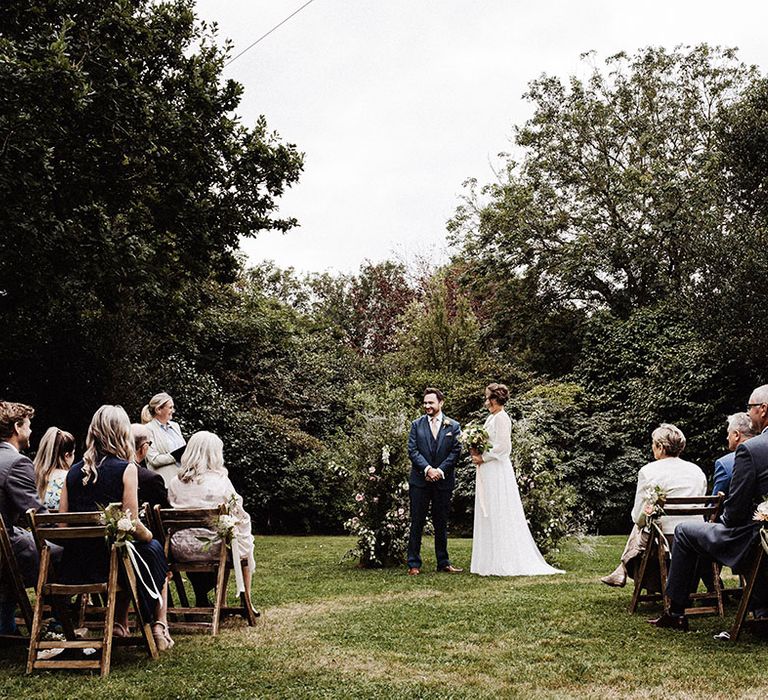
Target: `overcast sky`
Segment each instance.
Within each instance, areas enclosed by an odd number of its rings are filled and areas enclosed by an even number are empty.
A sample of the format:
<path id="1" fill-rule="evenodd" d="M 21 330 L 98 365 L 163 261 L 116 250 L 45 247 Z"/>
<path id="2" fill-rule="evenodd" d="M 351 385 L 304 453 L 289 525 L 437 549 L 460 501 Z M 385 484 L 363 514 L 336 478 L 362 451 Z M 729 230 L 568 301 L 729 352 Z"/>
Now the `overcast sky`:
<path id="1" fill-rule="evenodd" d="M 768 69 L 768 4 L 761 1 L 657 0 L 630 3 L 613 0 L 471 0 L 316 0 L 224 70 L 246 87 L 239 113 L 248 126 L 264 113 L 272 130 L 307 154 L 302 179 L 281 200 L 281 214 L 297 217 L 301 226 L 285 235 L 269 232 L 242 244 L 252 263 L 265 259 L 302 271 L 355 271 L 364 259 L 377 261 L 390 257 L 430 256 L 438 263 L 446 257 L 445 224 L 456 208 L 465 178 L 492 179 L 496 154 L 509 149 L 513 125 L 524 123 L 531 109 L 522 98 L 527 82 L 543 73 L 565 76 L 587 72 L 578 56 L 594 49 L 600 59 L 622 50 L 632 53 L 643 46 L 707 43 L 739 48 L 742 60 Z M 299 8 L 307 0 L 197 0 L 199 18 L 219 22 L 220 36 L 234 41 L 233 56 Z"/>

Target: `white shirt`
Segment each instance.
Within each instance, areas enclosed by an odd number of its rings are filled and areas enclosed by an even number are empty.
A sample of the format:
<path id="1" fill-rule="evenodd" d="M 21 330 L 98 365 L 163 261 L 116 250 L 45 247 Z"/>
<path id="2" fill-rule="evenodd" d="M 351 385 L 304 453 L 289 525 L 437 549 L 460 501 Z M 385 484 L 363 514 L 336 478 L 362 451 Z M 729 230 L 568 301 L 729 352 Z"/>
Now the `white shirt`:
<path id="1" fill-rule="evenodd" d="M 438 413 L 431 417 L 428 416 L 429 424 L 430 431 L 434 438 L 436 433 L 439 434 L 439 429 L 442 424 L 443 420 L 443 416 L 442 412 L 438 412 Z M 441 479 L 445 478 L 444 472 L 440 467 L 436 467 Z M 433 467 L 429 466 L 424 470 L 425 478 L 428 470 Z M 437 430 L 433 432 L 432 429 L 433 425 L 436 425 Z"/>

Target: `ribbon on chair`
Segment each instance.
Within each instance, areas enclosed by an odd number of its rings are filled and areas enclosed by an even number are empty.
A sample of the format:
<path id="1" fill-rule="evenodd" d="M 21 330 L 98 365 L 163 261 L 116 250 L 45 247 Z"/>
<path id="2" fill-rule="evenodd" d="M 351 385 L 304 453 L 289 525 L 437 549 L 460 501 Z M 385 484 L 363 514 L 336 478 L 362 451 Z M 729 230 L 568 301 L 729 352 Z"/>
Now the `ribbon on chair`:
<path id="1" fill-rule="evenodd" d="M 161 593 L 159 592 L 151 575 L 151 571 L 149 566 L 139 553 L 135 545 L 129 541 L 125 541 L 125 545 L 130 560 L 134 570 L 142 584 L 149 594 L 151 598 L 160 601 L 162 597 Z M 141 572 L 141 568 L 138 564 L 139 561 L 146 570 L 151 586 L 145 581 Z"/>
<path id="2" fill-rule="evenodd" d="M 237 596 L 245 592 L 245 586 L 242 568 L 239 544 L 236 537 L 232 539 L 231 546 L 231 550 L 236 583 L 237 591 Z"/>

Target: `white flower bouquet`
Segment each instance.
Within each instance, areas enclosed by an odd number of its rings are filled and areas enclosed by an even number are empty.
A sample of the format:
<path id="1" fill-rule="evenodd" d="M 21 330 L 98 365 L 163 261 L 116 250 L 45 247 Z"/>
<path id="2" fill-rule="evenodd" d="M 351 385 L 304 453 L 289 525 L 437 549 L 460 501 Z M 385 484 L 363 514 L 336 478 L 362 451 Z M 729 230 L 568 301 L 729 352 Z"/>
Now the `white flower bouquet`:
<path id="1" fill-rule="evenodd" d="M 474 422 L 470 422 L 461 433 L 459 437 L 459 441 L 464 447 L 470 451 L 475 451 L 481 454 L 492 448 L 488 433 L 484 427 Z"/>

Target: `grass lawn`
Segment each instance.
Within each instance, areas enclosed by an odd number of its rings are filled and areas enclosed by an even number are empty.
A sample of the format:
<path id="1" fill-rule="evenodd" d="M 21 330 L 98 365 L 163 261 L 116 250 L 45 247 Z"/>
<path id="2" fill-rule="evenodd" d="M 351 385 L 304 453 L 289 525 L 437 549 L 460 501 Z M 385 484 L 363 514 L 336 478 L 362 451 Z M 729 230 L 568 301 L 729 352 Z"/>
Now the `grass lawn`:
<path id="1" fill-rule="evenodd" d="M 600 584 L 597 578 L 613 569 L 625 541 L 620 536 L 565 543 L 557 563 L 569 573 L 560 576 L 498 579 L 433 573 L 432 542 L 425 540 L 425 574 L 408 578 L 405 569 L 366 571 L 340 559 L 353 542 L 345 537 L 261 537 L 256 539 L 258 567 L 254 582 L 254 600 L 263 615 L 254 629 L 233 622 L 217 638 L 176 635 L 176 646 L 155 662 L 146 661 L 138 651 L 116 649 L 109 679 L 73 672 L 41 673 L 25 677 L 21 650 L 0 649 L 0 696 L 18 698 L 344 698 L 649 697 L 764 698 L 768 694 L 767 645 L 747 635 L 733 645 L 713 641 L 712 634 L 728 627 L 736 608 L 729 606 L 725 621 L 711 616 L 692 620 L 690 634 L 652 629 L 644 621 L 654 609 L 631 617 L 627 612 L 631 589 L 611 590 Z M 453 562 L 468 569 L 472 540 L 450 540 Z"/>

